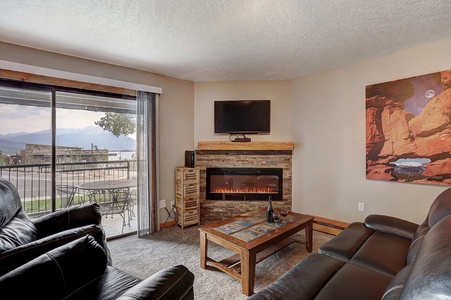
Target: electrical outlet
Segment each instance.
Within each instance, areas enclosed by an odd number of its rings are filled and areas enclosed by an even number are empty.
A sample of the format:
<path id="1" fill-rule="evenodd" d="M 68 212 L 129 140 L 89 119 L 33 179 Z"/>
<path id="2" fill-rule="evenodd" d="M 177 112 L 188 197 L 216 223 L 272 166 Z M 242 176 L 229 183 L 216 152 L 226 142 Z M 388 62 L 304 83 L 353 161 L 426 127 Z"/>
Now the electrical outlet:
<path id="1" fill-rule="evenodd" d="M 171 201 L 171 207 L 175 207 L 175 202 L 173 201 Z"/>
<path id="2" fill-rule="evenodd" d="M 364 211 L 364 203 L 360 202 L 358 204 L 358 210 L 360 211 Z"/>
<path id="3" fill-rule="evenodd" d="M 163 199 L 159 201 L 159 209 L 167 208 L 166 207 L 166 201 L 167 200 Z"/>

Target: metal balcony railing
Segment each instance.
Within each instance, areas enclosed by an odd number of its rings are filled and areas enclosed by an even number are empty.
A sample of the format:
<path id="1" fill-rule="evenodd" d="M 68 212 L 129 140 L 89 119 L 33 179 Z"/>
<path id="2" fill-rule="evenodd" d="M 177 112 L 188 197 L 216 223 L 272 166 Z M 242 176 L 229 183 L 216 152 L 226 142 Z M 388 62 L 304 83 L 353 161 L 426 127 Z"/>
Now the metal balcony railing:
<path id="1" fill-rule="evenodd" d="M 86 162 L 60 163 L 56 164 L 56 169 L 55 184 L 56 188 L 55 195 L 55 211 L 67 206 L 70 188 L 76 187 L 84 183 L 116 179 L 125 179 L 136 178 L 136 169 L 137 165 L 136 161 L 127 160 L 125 161 L 106 161 Z M 52 212 L 52 172 L 50 164 L 29 164 L 27 165 L 18 165 L 0 166 L 0 177 L 9 181 L 15 185 L 21 198 L 23 209 L 32 217 L 37 217 Z M 84 195 L 72 193 L 72 197 L 78 198 L 71 203 L 77 204 Z"/>

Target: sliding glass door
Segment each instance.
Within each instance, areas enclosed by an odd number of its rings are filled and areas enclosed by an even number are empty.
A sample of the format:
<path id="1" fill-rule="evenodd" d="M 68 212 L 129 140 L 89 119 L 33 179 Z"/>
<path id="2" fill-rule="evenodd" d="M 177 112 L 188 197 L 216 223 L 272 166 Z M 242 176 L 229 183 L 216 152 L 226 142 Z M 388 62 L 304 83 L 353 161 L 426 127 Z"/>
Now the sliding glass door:
<path id="1" fill-rule="evenodd" d="M 0 177 L 7 179 L 15 185 L 19 192 L 24 210 L 31 216 L 38 217 L 52 210 L 51 194 L 53 185 L 51 167 L 49 163 L 51 156 L 50 152 L 42 149 L 38 151 L 36 148 L 43 145 L 51 145 L 52 139 L 52 93 L 50 89 L 44 87 L 40 88 L 26 85 L 0 85 Z"/>
<path id="2" fill-rule="evenodd" d="M 102 222 L 108 237 L 137 231 L 137 215 L 136 211 L 137 197 L 136 118 L 136 98 L 128 96 L 58 88 L 50 86 L 17 84 L 13 82 L 0 82 L 0 176 L 12 182 L 18 188 L 24 208 L 31 217 L 37 217 L 50 212 L 75 205 L 95 202 L 100 205 L 103 216 Z"/>

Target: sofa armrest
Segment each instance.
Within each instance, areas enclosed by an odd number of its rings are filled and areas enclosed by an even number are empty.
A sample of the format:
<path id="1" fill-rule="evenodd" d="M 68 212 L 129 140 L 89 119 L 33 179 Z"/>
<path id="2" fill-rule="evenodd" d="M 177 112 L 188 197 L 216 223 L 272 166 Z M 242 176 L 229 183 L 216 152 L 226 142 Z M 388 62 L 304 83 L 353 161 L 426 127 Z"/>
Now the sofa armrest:
<path id="1" fill-rule="evenodd" d="M 183 265 L 180 265 L 164 269 L 163 269 L 149 277 L 130 289 L 118 298 L 118 300 L 153 299 L 178 299 L 189 300 L 194 299 L 193 288 L 194 274 L 191 272 Z"/>
<path id="2" fill-rule="evenodd" d="M 415 232 L 419 225 L 405 220 L 389 216 L 383 215 L 370 215 L 366 217 L 364 224 L 367 227 L 377 231 L 395 235 L 408 239 L 412 239 Z"/>
<path id="3" fill-rule="evenodd" d="M 97 225 L 101 223 L 101 215 L 99 206 L 96 202 L 92 204 L 81 206 L 75 206 L 65 209 L 43 216 L 32 221 L 36 227 L 38 239 L 66 230 L 93 224 Z"/>

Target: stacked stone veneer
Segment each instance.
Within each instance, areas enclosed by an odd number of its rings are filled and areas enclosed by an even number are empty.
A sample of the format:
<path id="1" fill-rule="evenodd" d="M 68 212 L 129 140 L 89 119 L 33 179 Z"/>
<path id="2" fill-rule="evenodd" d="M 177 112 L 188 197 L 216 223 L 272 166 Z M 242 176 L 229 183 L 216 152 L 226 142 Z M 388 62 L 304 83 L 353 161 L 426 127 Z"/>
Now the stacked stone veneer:
<path id="1" fill-rule="evenodd" d="M 231 217 L 263 207 L 267 207 L 267 200 L 263 201 L 235 200 L 206 200 L 206 168 L 213 168 L 283 168 L 283 199 L 273 201 L 274 208 L 291 210 L 292 206 L 292 151 L 286 150 L 208 150 L 197 150 L 195 154 L 195 166 L 200 168 L 200 204 L 201 220 L 212 221 L 220 220 Z"/>

